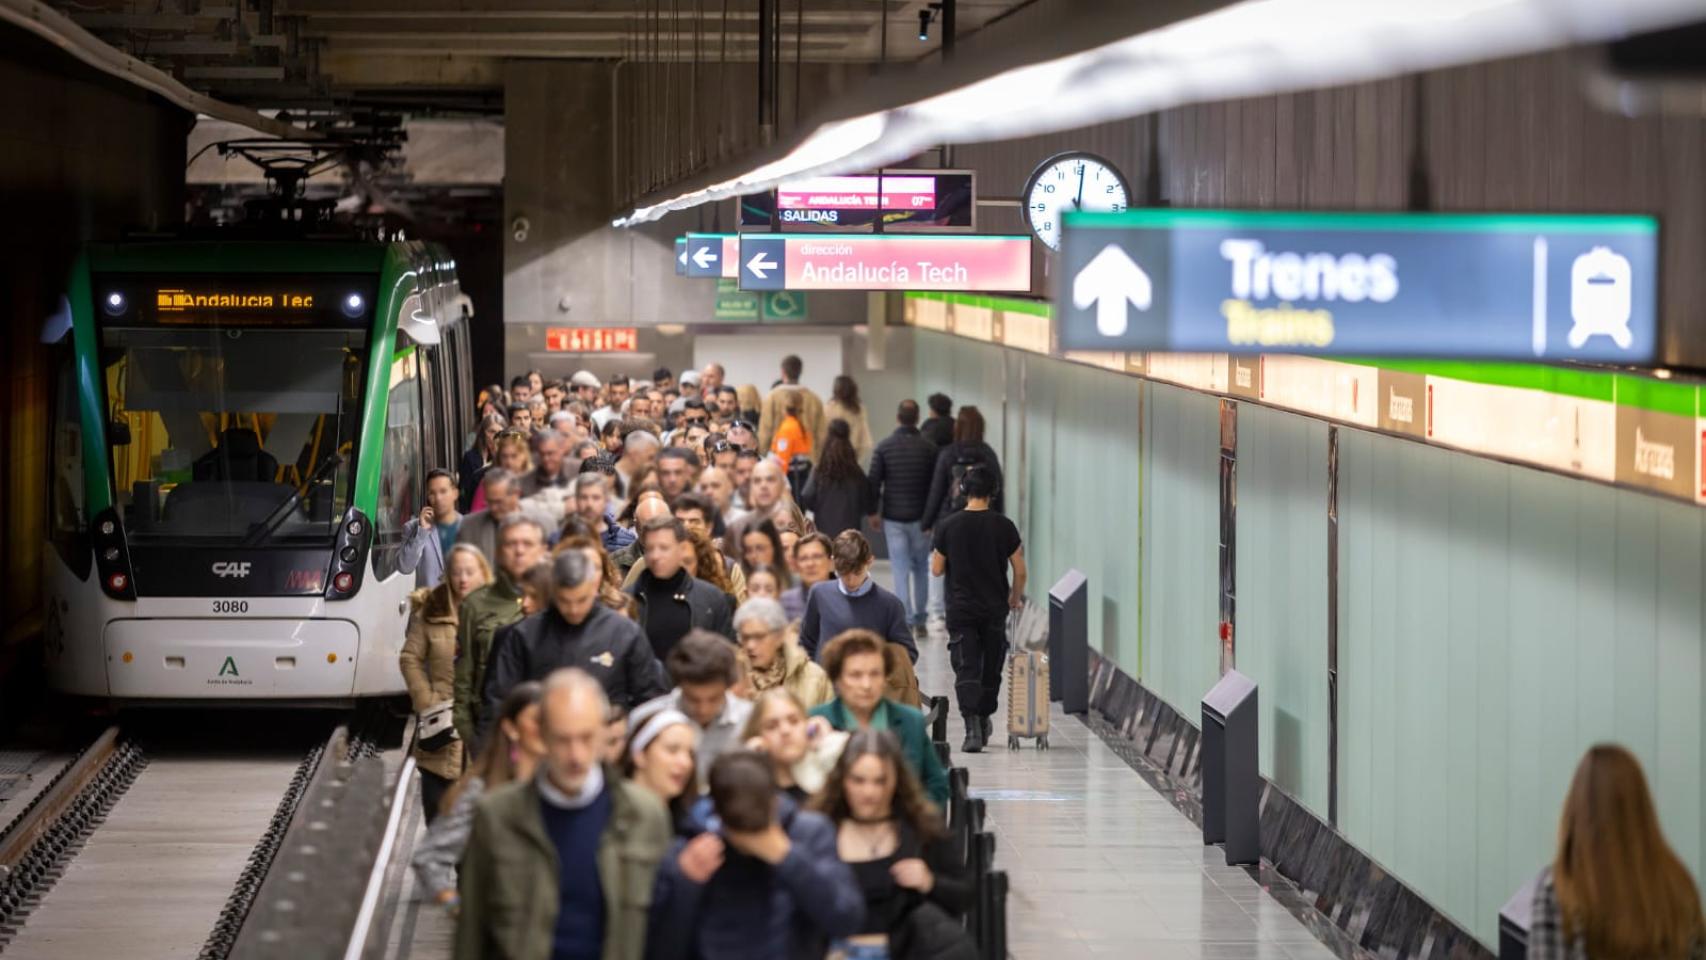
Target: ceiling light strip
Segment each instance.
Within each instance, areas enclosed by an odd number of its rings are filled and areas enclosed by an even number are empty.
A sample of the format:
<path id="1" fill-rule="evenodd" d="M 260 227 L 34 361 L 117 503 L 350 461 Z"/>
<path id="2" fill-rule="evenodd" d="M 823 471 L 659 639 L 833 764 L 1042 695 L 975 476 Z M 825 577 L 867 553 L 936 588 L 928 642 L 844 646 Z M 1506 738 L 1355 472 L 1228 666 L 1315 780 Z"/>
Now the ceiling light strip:
<path id="1" fill-rule="evenodd" d="M 620 227 L 653 221 L 670 212 L 768 189 L 789 178 L 856 172 L 894 164 L 937 145 L 998 141 L 1080 128 L 1189 104 L 1322 88 L 1608 40 L 1692 21 L 1700 16 L 1699 0 L 1438 0 L 1423 3 L 1372 3 L 1367 0 L 1247 0 L 1241 3 L 1079 53 L 1004 71 L 933 97 L 817 127 L 785 155 L 733 178 L 638 208 L 613 223 Z"/>

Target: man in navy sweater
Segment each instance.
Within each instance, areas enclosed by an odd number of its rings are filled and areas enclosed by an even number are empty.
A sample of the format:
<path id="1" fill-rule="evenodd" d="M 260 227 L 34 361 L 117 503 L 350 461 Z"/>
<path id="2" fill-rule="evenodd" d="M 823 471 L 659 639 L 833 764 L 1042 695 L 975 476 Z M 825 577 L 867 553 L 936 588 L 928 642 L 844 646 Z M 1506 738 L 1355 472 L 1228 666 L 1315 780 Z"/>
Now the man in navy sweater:
<path id="1" fill-rule="evenodd" d="M 831 558 L 837 576 L 811 588 L 798 635 L 803 650 L 815 660 L 826 643 L 848 629 L 859 628 L 870 630 L 905 649 L 910 660 L 916 664 L 918 652 L 904 606 L 896 595 L 880 587 L 868 574 L 874 558 L 869 543 L 857 530 L 845 530 L 832 543 Z"/>

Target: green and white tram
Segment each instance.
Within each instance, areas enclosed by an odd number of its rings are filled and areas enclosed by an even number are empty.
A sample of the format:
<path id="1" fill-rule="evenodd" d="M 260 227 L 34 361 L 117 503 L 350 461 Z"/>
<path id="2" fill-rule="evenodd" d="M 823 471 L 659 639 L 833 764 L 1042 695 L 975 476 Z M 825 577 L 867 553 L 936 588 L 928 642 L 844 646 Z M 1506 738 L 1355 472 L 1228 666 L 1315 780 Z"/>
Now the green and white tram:
<path id="1" fill-rule="evenodd" d="M 51 437 L 51 541 L 44 561 L 49 612 L 44 649 L 50 682 L 66 693 L 130 702 L 255 701 L 318 705 L 404 692 L 398 662 L 414 575 L 397 570 L 403 525 L 420 511 L 426 470 L 454 466 L 473 419 L 468 320 L 472 312 L 445 251 L 420 243 L 186 241 L 124 244 L 90 249 L 77 261 L 63 308 L 43 330 L 57 354 Z"/>

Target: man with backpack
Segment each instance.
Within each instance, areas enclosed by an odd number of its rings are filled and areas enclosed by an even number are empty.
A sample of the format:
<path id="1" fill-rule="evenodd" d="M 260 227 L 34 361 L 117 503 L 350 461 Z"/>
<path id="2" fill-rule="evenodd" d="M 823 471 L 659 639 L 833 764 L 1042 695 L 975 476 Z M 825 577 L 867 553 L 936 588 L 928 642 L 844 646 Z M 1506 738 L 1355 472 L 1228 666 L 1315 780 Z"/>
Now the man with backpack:
<path id="1" fill-rule="evenodd" d="M 993 732 L 991 717 L 997 708 L 1007 644 L 1006 619 L 1009 610 L 1021 609 L 1027 576 L 1020 534 L 1013 522 L 992 508 L 997 482 L 993 472 L 975 464 L 964 472 L 957 484 L 966 501 L 964 508 L 948 516 L 935 528 L 931 562 L 933 574 L 945 577 L 946 616 L 951 664 L 954 670 L 956 699 L 965 722 L 966 734 L 962 749 L 966 753 L 979 753 Z M 1014 575 L 1010 585 L 1006 574 L 1010 564 Z"/>

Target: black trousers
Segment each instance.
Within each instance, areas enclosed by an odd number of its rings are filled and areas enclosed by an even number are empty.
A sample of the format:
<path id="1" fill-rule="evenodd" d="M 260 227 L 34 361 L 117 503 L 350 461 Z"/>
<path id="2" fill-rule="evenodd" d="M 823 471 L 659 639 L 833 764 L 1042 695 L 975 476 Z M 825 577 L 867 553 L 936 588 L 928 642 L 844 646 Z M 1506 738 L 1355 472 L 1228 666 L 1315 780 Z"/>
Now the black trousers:
<path id="1" fill-rule="evenodd" d="M 1007 650 L 1006 619 L 1005 615 L 981 620 L 950 620 L 948 624 L 950 662 L 955 675 L 955 690 L 957 702 L 963 716 L 990 717 L 997 709 Z"/>
<path id="2" fill-rule="evenodd" d="M 443 798 L 455 781 L 424 770 L 419 770 L 422 805 L 425 822 L 429 825 L 439 816 Z"/>

